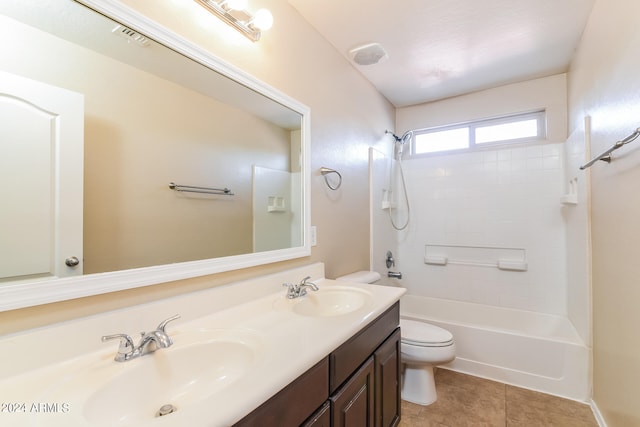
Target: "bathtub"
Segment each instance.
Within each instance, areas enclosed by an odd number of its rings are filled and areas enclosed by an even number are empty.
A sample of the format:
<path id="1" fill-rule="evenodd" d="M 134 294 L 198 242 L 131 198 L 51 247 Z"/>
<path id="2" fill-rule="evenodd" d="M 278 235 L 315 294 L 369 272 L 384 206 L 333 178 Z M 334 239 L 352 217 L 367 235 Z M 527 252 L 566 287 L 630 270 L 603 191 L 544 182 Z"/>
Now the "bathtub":
<path id="1" fill-rule="evenodd" d="M 590 401 L 590 350 L 582 341 L 569 320 L 565 317 L 457 301 L 411 295 L 404 295 L 401 299 L 401 317 L 409 319 L 424 321 L 447 329 L 453 334 L 456 347 L 456 360 L 443 366 L 449 369 L 575 400 L 585 402 Z"/>

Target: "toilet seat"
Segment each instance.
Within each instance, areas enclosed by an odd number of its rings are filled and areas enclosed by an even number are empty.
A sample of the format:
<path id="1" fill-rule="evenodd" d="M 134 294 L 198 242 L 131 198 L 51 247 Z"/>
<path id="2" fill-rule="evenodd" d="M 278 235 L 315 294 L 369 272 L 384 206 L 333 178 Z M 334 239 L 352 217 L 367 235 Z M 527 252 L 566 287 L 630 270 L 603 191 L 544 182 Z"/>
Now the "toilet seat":
<path id="1" fill-rule="evenodd" d="M 421 347 L 444 347 L 453 345 L 453 335 L 448 331 L 444 329 L 428 323 L 406 319 L 400 319 L 401 335 L 401 342 L 410 345 Z"/>

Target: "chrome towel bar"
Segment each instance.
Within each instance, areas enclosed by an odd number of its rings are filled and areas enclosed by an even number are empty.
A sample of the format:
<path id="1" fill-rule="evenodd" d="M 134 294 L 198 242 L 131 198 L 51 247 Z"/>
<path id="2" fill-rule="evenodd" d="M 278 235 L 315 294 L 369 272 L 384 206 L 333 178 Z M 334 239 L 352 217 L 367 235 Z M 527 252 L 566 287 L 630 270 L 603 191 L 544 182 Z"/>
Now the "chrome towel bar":
<path id="1" fill-rule="evenodd" d="M 169 183 L 169 188 L 175 191 L 182 192 L 189 192 L 196 193 L 209 194 L 222 195 L 233 196 L 234 194 L 230 189 L 226 188 L 217 188 L 203 187 L 183 185 L 177 184 L 173 182 Z"/>
<path id="2" fill-rule="evenodd" d="M 612 152 L 633 141 L 640 136 L 640 128 L 637 128 L 632 134 L 621 140 L 616 142 L 613 146 L 608 149 L 585 164 L 579 167 L 583 170 L 591 166 L 599 160 L 606 161 L 604 162 L 610 163 L 612 159 L 611 154 Z"/>

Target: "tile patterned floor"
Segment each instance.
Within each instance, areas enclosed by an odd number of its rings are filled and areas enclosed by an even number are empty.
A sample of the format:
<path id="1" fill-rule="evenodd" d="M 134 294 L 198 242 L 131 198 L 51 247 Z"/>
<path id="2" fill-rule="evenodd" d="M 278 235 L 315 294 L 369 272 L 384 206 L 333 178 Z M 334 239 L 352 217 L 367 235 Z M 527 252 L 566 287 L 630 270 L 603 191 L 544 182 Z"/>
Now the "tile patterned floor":
<path id="1" fill-rule="evenodd" d="M 435 376 L 439 399 L 433 404 L 425 407 L 402 401 L 402 419 L 398 427 L 571 427 L 599 427 L 589 406 L 581 403 L 459 373 L 444 369 L 437 369 Z"/>

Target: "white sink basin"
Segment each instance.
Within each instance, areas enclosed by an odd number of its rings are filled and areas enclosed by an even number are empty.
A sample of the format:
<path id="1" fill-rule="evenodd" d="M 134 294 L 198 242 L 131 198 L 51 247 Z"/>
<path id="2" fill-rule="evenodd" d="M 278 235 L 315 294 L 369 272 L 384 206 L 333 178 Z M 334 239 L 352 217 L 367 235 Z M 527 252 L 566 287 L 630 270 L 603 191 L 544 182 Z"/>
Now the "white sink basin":
<path id="1" fill-rule="evenodd" d="M 189 406 L 222 392 L 245 374 L 258 357 L 260 344 L 257 337 L 246 331 L 220 331 L 214 332 L 210 331 L 182 336 L 174 336 L 174 346 L 125 362 L 111 362 L 104 366 L 86 370 L 74 376 L 55 393 L 59 399 L 70 401 L 73 397 L 66 397 L 64 392 L 83 388 L 89 392 L 78 405 L 82 407 L 82 415 L 88 425 L 113 426 L 145 425 L 158 417 L 159 410 L 164 406 L 167 411 L 178 413 L 189 410 Z M 174 413 L 168 413 L 165 417 L 175 417 Z"/>
<path id="2" fill-rule="evenodd" d="M 316 292 L 311 291 L 305 296 L 297 300 L 292 309 L 295 313 L 306 316 L 321 317 L 338 316 L 345 315 L 360 309 L 371 303 L 372 298 L 370 293 L 364 290 L 358 288 L 342 286 L 331 286 L 322 288 Z"/>

